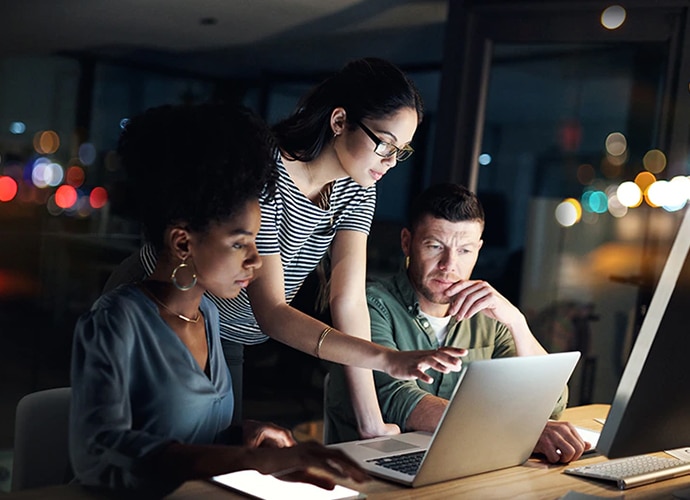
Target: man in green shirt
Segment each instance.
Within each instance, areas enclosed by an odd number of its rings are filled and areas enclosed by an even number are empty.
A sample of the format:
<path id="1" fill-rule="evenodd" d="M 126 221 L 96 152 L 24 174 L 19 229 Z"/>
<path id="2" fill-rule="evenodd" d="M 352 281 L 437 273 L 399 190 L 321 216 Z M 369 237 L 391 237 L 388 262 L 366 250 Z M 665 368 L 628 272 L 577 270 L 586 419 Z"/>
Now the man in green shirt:
<path id="1" fill-rule="evenodd" d="M 372 341 L 399 350 L 435 349 L 445 345 L 466 348 L 465 363 L 480 359 L 547 354 L 530 330 L 524 315 L 487 282 L 470 278 L 483 242 L 481 238 L 484 227 L 484 212 L 476 196 L 464 187 L 454 184 L 439 184 L 424 191 L 410 206 L 409 227 L 401 231 L 401 245 L 406 258 L 406 267 L 394 276 L 370 282 L 366 288 L 370 316 Z M 433 432 L 437 426 L 459 377 L 459 373 L 438 374 L 431 384 L 413 380 L 398 380 L 380 372 L 373 373 L 384 420 L 398 425 L 403 432 L 419 430 Z M 358 439 L 354 417 L 347 398 L 347 390 L 341 368 L 335 365 L 331 370 L 326 402 L 326 441 L 334 442 Z M 549 420 L 534 451 L 542 454 L 551 462 L 569 462 L 577 459 L 588 446 L 569 423 Z M 567 404 L 567 387 L 557 403 L 550 418 L 558 418 Z"/>

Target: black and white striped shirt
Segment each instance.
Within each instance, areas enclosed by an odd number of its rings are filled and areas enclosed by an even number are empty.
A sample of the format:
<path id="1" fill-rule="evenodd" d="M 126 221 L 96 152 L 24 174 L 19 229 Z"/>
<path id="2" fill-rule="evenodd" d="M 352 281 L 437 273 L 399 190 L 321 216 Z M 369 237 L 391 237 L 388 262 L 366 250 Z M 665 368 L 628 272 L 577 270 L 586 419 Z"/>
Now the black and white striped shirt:
<path id="1" fill-rule="evenodd" d="M 286 302 L 290 303 L 311 271 L 313 271 L 327 251 L 337 231 L 344 230 L 354 230 L 368 234 L 374 214 L 376 199 L 376 185 L 364 188 L 350 178 L 336 179 L 332 189 L 329 208 L 324 210 L 313 204 L 294 184 L 281 160 L 277 161 L 279 175 L 275 196 L 271 200 L 264 198 L 260 199 L 261 213 L 261 227 L 257 237 L 257 249 L 262 256 L 280 254 L 283 268 Z M 253 315 L 246 290 L 242 289 L 237 298 L 229 299 L 217 297 L 207 292 L 209 297 L 219 308 L 221 326 L 220 333 L 222 338 L 249 345 L 261 343 L 268 338 L 260 329 Z M 140 256 L 147 273 L 151 273 L 155 266 L 155 252 L 152 246 L 147 244 L 142 247 Z"/>

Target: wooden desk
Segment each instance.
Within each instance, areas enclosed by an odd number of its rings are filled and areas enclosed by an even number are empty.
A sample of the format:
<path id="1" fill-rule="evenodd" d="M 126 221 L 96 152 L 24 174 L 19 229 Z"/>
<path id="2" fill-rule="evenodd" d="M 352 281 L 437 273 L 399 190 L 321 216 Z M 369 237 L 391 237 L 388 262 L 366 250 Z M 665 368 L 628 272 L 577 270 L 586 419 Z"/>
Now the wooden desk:
<path id="1" fill-rule="evenodd" d="M 606 483 L 562 474 L 565 465 L 550 465 L 535 459 L 531 459 L 523 465 L 414 489 L 404 487 L 380 480 L 373 480 L 364 484 L 342 483 L 367 494 L 369 500 L 410 500 L 485 499 L 489 498 L 504 499 L 535 499 L 556 500 L 571 491 L 606 498 L 645 499 L 671 499 L 673 490 L 690 487 L 690 475 L 622 491 Z M 205 481 L 198 480 L 186 483 L 167 498 L 171 500 L 195 500 L 201 498 L 208 500 L 226 500 L 247 498 Z M 104 496 L 98 496 L 77 486 L 62 486 L 10 494 L 0 499 L 27 499 L 50 498 L 55 500 L 70 499 L 103 500 Z M 577 425 L 599 431 L 602 426 L 593 418 L 606 418 L 609 405 L 589 405 L 567 409 L 562 418 Z M 606 460 L 601 456 L 591 456 L 574 463 L 578 465 Z"/>

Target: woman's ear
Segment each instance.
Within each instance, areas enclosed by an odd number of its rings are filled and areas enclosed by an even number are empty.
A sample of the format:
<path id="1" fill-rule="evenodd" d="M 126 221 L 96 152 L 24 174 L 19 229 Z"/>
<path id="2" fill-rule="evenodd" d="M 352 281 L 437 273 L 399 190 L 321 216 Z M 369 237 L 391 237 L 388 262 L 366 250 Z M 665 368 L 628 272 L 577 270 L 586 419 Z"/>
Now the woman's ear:
<path id="1" fill-rule="evenodd" d="M 332 130 L 334 136 L 338 136 L 342 133 L 346 126 L 347 113 L 345 109 L 341 107 L 335 107 L 331 114 L 330 121 L 331 130 Z"/>
<path id="2" fill-rule="evenodd" d="M 190 254 L 190 234 L 187 228 L 179 226 L 175 226 L 168 230 L 167 241 L 170 250 L 171 256 L 175 257 L 181 260 L 184 260 L 188 258 Z"/>

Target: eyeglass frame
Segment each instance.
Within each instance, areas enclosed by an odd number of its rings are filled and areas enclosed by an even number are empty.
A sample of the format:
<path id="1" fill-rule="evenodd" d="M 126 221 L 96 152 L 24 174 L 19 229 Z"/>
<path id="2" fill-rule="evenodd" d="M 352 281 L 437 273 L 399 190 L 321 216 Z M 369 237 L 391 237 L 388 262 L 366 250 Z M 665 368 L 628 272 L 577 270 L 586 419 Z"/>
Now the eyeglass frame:
<path id="1" fill-rule="evenodd" d="M 414 149 L 408 144 L 401 148 L 397 147 L 396 145 L 382 140 L 370 129 L 359 120 L 356 123 L 375 144 L 374 153 L 383 158 L 389 158 L 395 156 L 397 162 L 401 162 L 406 160 L 414 153 Z M 392 147 L 393 151 L 387 155 L 378 151 L 383 144 L 386 147 Z M 401 159 L 400 155 L 403 155 Z"/>

